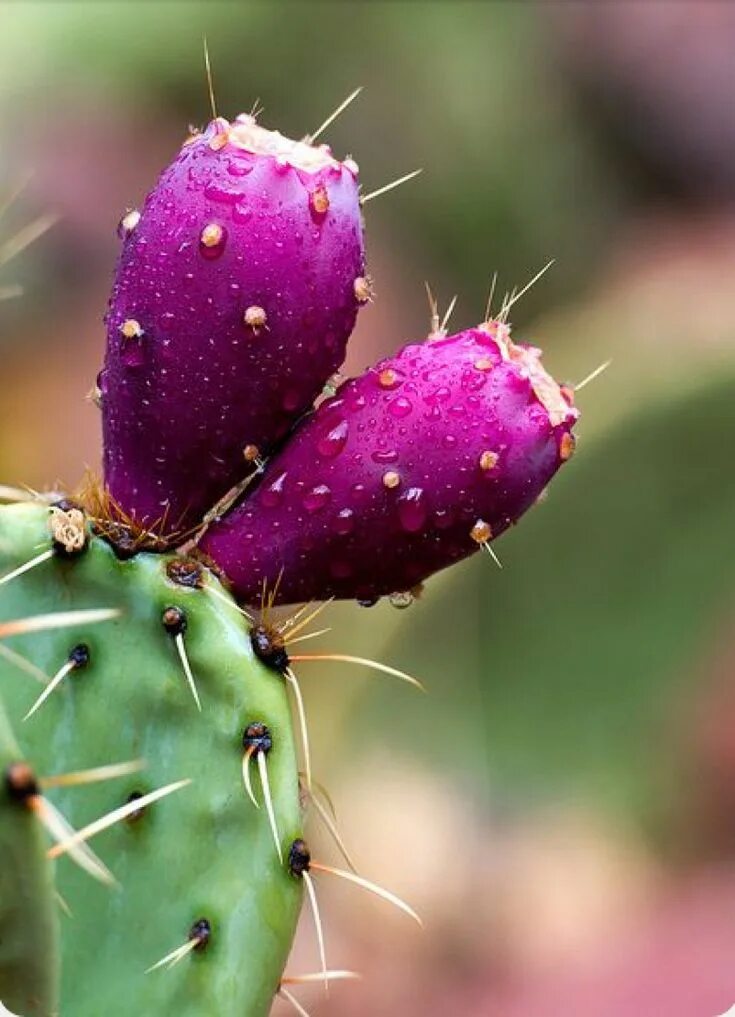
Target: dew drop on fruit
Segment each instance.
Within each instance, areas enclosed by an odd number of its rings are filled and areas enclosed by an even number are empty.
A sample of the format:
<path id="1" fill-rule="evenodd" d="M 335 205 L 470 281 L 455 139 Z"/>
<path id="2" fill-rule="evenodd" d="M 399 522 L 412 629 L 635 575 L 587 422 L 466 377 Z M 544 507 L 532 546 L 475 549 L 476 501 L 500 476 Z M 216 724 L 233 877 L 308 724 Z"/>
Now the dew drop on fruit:
<path id="1" fill-rule="evenodd" d="M 277 507 L 283 501 L 284 486 L 287 474 L 284 472 L 277 477 L 268 487 L 263 490 L 260 499 L 263 506 L 270 508 Z"/>
<path id="2" fill-rule="evenodd" d="M 341 510 L 331 523 L 333 531 L 339 535 L 346 536 L 354 530 L 355 522 L 355 517 L 354 512 L 351 508 L 346 508 Z"/>
<path id="3" fill-rule="evenodd" d="M 382 465 L 396 463 L 400 455 L 397 450 L 377 450 L 371 454 L 371 459 L 376 463 Z"/>
<path id="4" fill-rule="evenodd" d="M 403 418 L 409 415 L 412 411 L 413 405 L 409 399 L 404 397 L 399 397 L 392 400 L 389 405 L 389 411 L 394 417 Z"/>
<path id="5" fill-rule="evenodd" d="M 349 428 L 347 420 L 342 420 L 328 431 L 317 443 L 317 447 L 319 454 L 326 458 L 334 458 L 340 454 L 344 448 L 348 436 Z"/>
<path id="6" fill-rule="evenodd" d="M 426 521 L 427 512 L 425 495 L 423 489 L 419 487 L 411 487 L 400 496 L 397 503 L 400 523 L 405 532 L 417 532 L 422 529 Z"/>
<path id="7" fill-rule="evenodd" d="M 304 495 L 302 503 L 305 509 L 312 513 L 318 511 L 328 504 L 331 498 L 331 489 L 326 485 L 322 484 L 316 486 Z"/>

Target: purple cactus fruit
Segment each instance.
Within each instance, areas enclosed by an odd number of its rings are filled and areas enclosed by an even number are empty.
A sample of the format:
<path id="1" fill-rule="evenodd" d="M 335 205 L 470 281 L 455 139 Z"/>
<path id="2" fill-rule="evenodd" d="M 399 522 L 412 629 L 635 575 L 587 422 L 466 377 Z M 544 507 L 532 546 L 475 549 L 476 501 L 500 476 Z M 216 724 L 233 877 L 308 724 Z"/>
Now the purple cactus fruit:
<path id="1" fill-rule="evenodd" d="M 407 346 L 397 355 L 345 384 L 302 423 L 283 450 L 271 460 L 257 489 L 229 515 L 212 525 L 200 546 L 226 573 L 241 601 L 255 602 L 265 580 L 272 585 L 280 577 L 278 596 L 282 603 L 336 597 L 369 601 L 386 594 L 410 590 L 433 573 L 469 555 L 502 533 L 530 507 L 574 448 L 572 428 L 578 416 L 569 389 L 562 389 L 541 366 L 539 349 L 512 343 L 507 324 L 492 322 L 457 334 Z"/>
<path id="2" fill-rule="evenodd" d="M 201 133 L 189 138 L 148 196 L 141 212 L 129 211 L 118 226 L 123 245 L 107 316 L 107 354 L 100 380 L 103 408 L 105 478 L 111 494 L 125 512 L 149 526 L 161 521 L 168 532 L 193 524 L 253 468 L 252 461 L 269 452 L 313 401 L 342 360 L 358 307 L 368 300 L 356 163 L 336 160 L 327 146 L 296 142 L 258 126 L 252 116 L 242 115 L 232 124 L 218 117 Z"/>

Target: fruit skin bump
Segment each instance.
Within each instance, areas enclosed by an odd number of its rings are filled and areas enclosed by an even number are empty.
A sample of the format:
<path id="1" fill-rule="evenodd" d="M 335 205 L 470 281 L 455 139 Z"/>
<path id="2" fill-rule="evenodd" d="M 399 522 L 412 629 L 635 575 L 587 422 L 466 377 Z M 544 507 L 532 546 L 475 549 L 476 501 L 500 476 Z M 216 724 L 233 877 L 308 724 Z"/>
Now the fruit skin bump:
<path id="1" fill-rule="evenodd" d="M 366 600 L 413 588 L 433 573 L 473 553 L 515 523 L 536 500 L 574 448 L 572 429 L 578 417 L 570 389 L 562 389 L 541 366 L 539 349 L 512 342 L 508 325 L 496 320 L 459 333 L 411 345 L 345 384 L 300 425 L 285 447 L 270 462 L 258 486 L 234 511 L 211 526 L 199 545 L 225 571 L 242 602 L 255 602 L 264 580 L 272 583 L 280 576 L 277 595 L 282 603 L 334 597 Z"/>
<path id="2" fill-rule="evenodd" d="M 217 117 L 203 132 L 188 139 L 149 194 L 139 214 L 126 213 L 119 226 L 122 247 L 106 319 L 107 341 L 105 364 L 98 381 L 102 404 L 105 478 L 111 494 L 129 516 L 166 534 L 181 533 L 195 523 L 255 467 L 245 448 L 266 456 L 310 405 L 342 361 L 360 303 L 354 280 L 364 278 L 364 248 L 356 163 L 334 159 L 328 147 L 295 142 L 259 126 L 251 115 L 241 115 L 232 123 Z"/>
<path id="3" fill-rule="evenodd" d="M 44 793 L 76 830 L 141 796 L 183 780 L 191 782 L 88 841 L 117 881 L 116 887 L 97 882 L 64 854 L 49 866 L 43 855 L 50 842 L 31 815 L 0 794 L 0 845 L 28 843 L 24 863 L 36 883 L 48 882 L 46 909 L 56 921 L 55 886 L 74 917 L 62 916 L 60 1005 L 27 1007 L 21 992 L 7 993 L 10 976 L 27 996 L 35 984 L 51 1000 L 58 969 L 49 933 L 24 936 L 19 925 L 0 935 L 0 999 L 15 1012 L 33 1017 L 67 1014 L 77 1017 L 230 1014 L 267 1017 L 289 953 L 301 905 L 302 888 L 279 858 L 265 809 L 254 807 L 243 784 L 243 731 L 256 721 L 267 725 L 271 740 L 267 761 L 270 791 L 283 854 L 304 828 L 297 760 L 286 684 L 280 674 L 260 663 L 253 651 L 248 622 L 211 572 L 175 556 L 142 552 L 122 562 L 107 541 L 90 533 L 85 552 L 72 558 L 55 555 L 0 589 L 0 623 L 66 608 L 111 605 L 121 612 L 112 622 L 12 635 L 6 645 L 51 676 L 80 643 L 89 649 L 87 666 L 68 675 L 33 715 L 22 721 L 44 684 L 0 654 L 0 689 L 19 744 L 8 748 L 0 715 L 0 764 L 25 759 L 44 777 L 140 760 L 138 772 L 92 784 L 49 787 Z M 50 544 L 49 507 L 38 502 L 0 506 L 0 577 Z M 19 869 L 6 867 L 6 879 L 0 875 L 0 921 L 26 914 L 30 898 Z M 203 920 L 210 931 L 199 946 L 169 970 L 145 971 L 187 941 Z M 197 711 L 175 641 L 181 637 L 202 704 Z M 34 973 L 34 965 L 46 972 L 48 987 Z M 260 797 L 261 789 L 255 767 L 252 782 Z M 187 624 L 172 625 L 174 613 Z"/>

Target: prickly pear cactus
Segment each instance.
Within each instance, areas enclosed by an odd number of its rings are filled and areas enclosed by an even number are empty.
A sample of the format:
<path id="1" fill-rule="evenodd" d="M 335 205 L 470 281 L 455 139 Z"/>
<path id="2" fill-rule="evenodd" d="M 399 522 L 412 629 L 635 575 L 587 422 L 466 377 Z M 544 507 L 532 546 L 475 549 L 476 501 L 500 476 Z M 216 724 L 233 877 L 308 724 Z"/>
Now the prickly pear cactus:
<path id="1" fill-rule="evenodd" d="M 409 905 L 356 872 L 312 780 L 306 712 L 293 664 L 308 659 L 358 663 L 418 685 L 415 678 L 378 662 L 340 654 L 290 654 L 326 601 L 337 596 L 369 605 L 385 594 L 403 600 L 432 574 L 489 545 L 528 510 L 574 449 L 574 392 L 557 384 L 541 365 L 539 349 L 512 341 L 507 316 L 515 297 L 476 327 L 448 336 L 433 307 L 429 336 L 343 385 L 334 381 L 359 309 L 374 296 L 364 265 L 362 204 L 415 174 L 360 197 L 355 162 L 336 160 L 327 146 L 289 140 L 245 115 L 231 123 L 220 117 L 187 140 L 140 209 L 126 212 L 118 226 L 122 247 L 106 320 L 106 353 L 94 395 L 103 417 L 104 478 L 84 484 L 75 498 L 22 499 L 0 509 L 0 641 L 0 689 L 19 742 L 17 749 L 0 721 L 0 753 L 7 766 L 0 841 L 18 862 L 19 878 L 0 877 L 0 918 L 23 923 L 0 940 L 0 991 L 27 1017 L 52 1017 L 83 1017 L 149 1015 L 264 1017 L 277 992 L 304 1014 L 289 984 L 349 977 L 353 973 L 328 970 L 314 877 L 330 873 L 368 890 L 417 919 Z M 283 974 L 304 891 L 313 917 L 322 970 L 302 976 Z M 303 807 L 312 803 L 349 865 L 343 870 L 313 859 L 303 835 Z M 62 917 L 60 985 L 54 936 L 56 900 L 74 917 Z M 273 605 L 301 603 L 295 614 L 274 620 Z M 52 840 L 45 860 L 38 849 L 42 825 Z M 292 706 L 299 730 L 302 782 L 292 726 Z"/>
<path id="2" fill-rule="evenodd" d="M 72 827 L 79 828 L 140 796 L 175 785 L 176 790 L 127 817 L 91 844 L 110 875 L 97 882 L 65 856 L 57 860 L 56 883 L 74 918 L 64 920 L 61 1012 L 78 1017 L 133 1013 L 197 1015 L 212 1013 L 267 1014 L 285 964 L 300 907 L 301 887 L 281 858 L 302 831 L 297 767 L 286 689 L 282 676 L 255 657 L 246 620 L 212 574 L 180 559 L 143 553 L 121 562 L 107 542 L 87 534 L 83 550 L 69 556 L 62 550 L 0 590 L 0 619 L 16 618 L 66 607 L 117 607 L 120 617 L 92 627 L 84 625 L 13 637 L 11 648 L 53 676 L 70 660 L 79 660 L 39 708 L 23 722 L 45 688 L 39 681 L 0 657 L 0 683 L 24 752 L 38 774 L 69 773 L 140 760 L 141 771 L 86 786 L 68 786 L 49 791 L 49 797 Z M 0 577 L 52 546 L 47 505 L 22 504 L 0 508 Z M 271 736 L 267 766 L 279 851 L 265 808 L 255 809 L 243 786 L 244 731 L 254 723 L 266 724 Z M 27 941 L 23 959 L 33 971 L 41 962 L 50 979 L 54 965 L 48 935 Z M 202 940 L 171 970 L 146 971 L 155 963 L 199 935 Z M 198 710 L 176 641 L 183 647 L 202 707 Z M 4 884 L 3 907 L 25 907 L 10 887 Z M 51 1014 L 52 1009 L 24 1009 L 19 994 L 13 1000 L 21 1013 Z M 7 760 L 21 758 L 12 746 L 3 753 Z M 27 828 L 26 837 L 37 839 L 41 831 Z M 254 759 L 253 788 L 260 794 Z"/>

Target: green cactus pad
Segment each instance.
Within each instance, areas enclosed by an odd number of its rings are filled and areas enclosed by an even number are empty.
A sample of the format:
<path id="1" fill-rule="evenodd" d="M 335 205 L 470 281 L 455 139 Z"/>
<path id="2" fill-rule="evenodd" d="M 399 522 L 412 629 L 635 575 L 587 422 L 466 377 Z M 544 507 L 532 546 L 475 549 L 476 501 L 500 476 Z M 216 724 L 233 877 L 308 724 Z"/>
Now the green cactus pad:
<path id="1" fill-rule="evenodd" d="M 23 750 L 41 774 L 63 773 L 136 759 L 146 760 L 145 769 L 121 779 L 50 790 L 47 795 L 76 829 L 126 803 L 129 798 L 187 778 L 193 782 L 148 807 L 139 818 L 122 822 L 95 837 L 89 845 L 111 870 L 120 885 L 111 887 L 96 882 L 64 855 L 57 863 L 57 885 L 73 914 L 63 924 L 61 1014 L 77 1017 L 175 1013 L 179 1017 L 225 1014 L 258 1017 L 268 1013 L 288 955 L 301 905 L 301 885 L 279 860 L 265 809 L 256 809 L 246 795 L 242 779 L 242 730 L 256 720 L 267 725 L 274 741 L 266 760 L 282 850 L 301 833 L 298 769 L 284 679 L 254 658 L 246 621 L 214 577 L 206 571 L 199 587 L 172 582 L 166 569 L 175 558 L 144 553 L 122 562 L 106 542 L 93 536 L 85 551 L 70 558 L 58 555 L 0 588 L 0 620 L 74 608 L 120 608 L 122 617 L 102 624 L 15 637 L 7 644 L 52 676 L 80 643 L 88 648 L 89 663 L 69 673 L 32 718 L 21 721 L 44 687 L 27 674 L 0 659 L 0 685 Z M 0 577 L 50 547 L 49 508 L 35 503 L 0 507 Z M 161 617 L 171 606 L 181 609 L 187 618 L 183 639 L 202 705 L 199 712 L 186 679 L 173 634 L 164 627 Z M 191 928 L 205 918 L 212 930 L 207 942 L 171 969 L 145 970 L 187 941 Z M 263 797 L 253 760 L 253 787 Z"/>
<path id="2" fill-rule="evenodd" d="M 0 927 L 0 1003 L 24 1017 L 47 1017 L 56 1011 L 59 967 L 57 908 L 55 900 L 52 867 L 45 857 L 45 845 L 40 824 L 28 806 L 12 794 L 7 782 L 8 770 L 22 761 L 20 750 L 11 730 L 4 708 L 0 703 L 0 767 L 3 782 L 0 791 Z"/>

